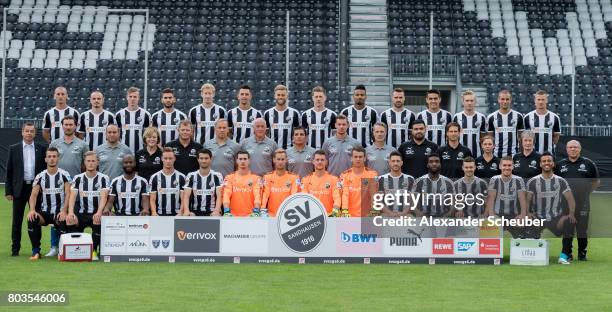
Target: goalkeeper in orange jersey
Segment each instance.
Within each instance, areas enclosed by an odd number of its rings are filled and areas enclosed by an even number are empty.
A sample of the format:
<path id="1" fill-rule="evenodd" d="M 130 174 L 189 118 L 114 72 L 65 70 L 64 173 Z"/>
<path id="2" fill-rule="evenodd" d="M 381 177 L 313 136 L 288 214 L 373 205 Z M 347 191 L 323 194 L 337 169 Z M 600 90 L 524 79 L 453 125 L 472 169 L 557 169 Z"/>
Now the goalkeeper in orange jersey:
<path id="1" fill-rule="evenodd" d="M 326 171 L 327 163 L 327 158 L 325 152 L 322 150 L 318 150 L 314 153 L 312 161 L 314 169 L 314 172 L 303 178 L 301 185 L 302 185 L 302 191 L 313 195 L 322 202 L 329 216 L 333 216 L 335 217 L 340 215 L 341 199 L 341 185 L 338 178 Z"/>
<path id="2" fill-rule="evenodd" d="M 287 154 L 285 150 L 281 148 L 275 150 L 272 157 L 273 160 L 274 170 L 263 177 L 263 190 L 261 216 L 276 216 L 277 211 L 282 202 L 290 195 L 298 192 L 300 180 L 298 175 L 287 171 Z"/>
<path id="3" fill-rule="evenodd" d="M 223 195 L 224 216 L 259 216 L 261 204 L 261 179 L 258 175 L 252 174 L 249 168 L 250 158 L 249 152 L 244 151 L 239 151 L 236 155 L 236 159 L 237 171 L 228 175 L 224 180 Z"/>
<path id="4" fill-rule="evenodd" d="M 342 186 L 342 195 L 341 216 L 346 217 L 363 217 L 368 215 L 372 211 L 371 204 L 373 195 L 377 192 L 376 171 L 370 169 L 365 166 L 366 152 L 364 148 L 360 146 L 356 146 L 351 153 L 351 160 L 352 166 L 341 174 L 340 179 Z"/>

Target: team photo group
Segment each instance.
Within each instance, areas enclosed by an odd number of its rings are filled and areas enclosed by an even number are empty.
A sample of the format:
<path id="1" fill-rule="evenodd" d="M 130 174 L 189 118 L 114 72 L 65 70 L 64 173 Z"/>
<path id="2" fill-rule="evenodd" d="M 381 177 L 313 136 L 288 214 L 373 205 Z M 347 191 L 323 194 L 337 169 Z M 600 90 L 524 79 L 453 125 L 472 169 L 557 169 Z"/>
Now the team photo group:
<path id="1" fill-rule="evenodd" d="M 326 90 L 318 85 L 311 90 L 313 108 L 301 112 L 288 106 L 288 88 L 282 84 L 274 88 L 275 106 L 263 112 L 251 106 L 252 93 L 249 86 L 243 84 L 236 92 L 238 106 L 227 110 L 215 102 L 215 86 L 207 83 L 200 88 L 202 103 L 183 113 L 175 108 L 176 99 L 172 89 L 164 89 L 159 97 L 163 108 L 152 115 L 140 106 L 140 89 L 133 87 L 127 90 L 126 107 L 115 113 L 105 110 L 103 92 L 94 90 L 90 96 L 91 109 L 82 113 L 69 106 L 66 87 L 57 87 L 54 91 L 55 106 L 45 113 L 42 123 L 42 136 L 49 145 L 36 143 L 36 123 L 26 122 L 22 128 L 22 141 L 10 147 L 7 164 L 6 196 L 13 206 L 12 235 L 12 255 L 19 256 L 23 217 L 27 218 L 33 261 L 41 258 L 42 226 L 51 225 L 51 249 L 45 256 L 57 256 L 59 235 L 63 233 L 82 232 L 90 226 L 95 252 L 100 244 L 101 220 L 104 215 L 139 216 L 199 216 L 274 217 L 286 197 L 298 192 L 308 193 L 319 199 L 331 217 L 363 217 L 381 214 L 388 217 L 423 216 L 438 218 L 457 218 L 495 216 L 513 219 L 537 218 L 545 220 L 544 226 L 536 229 L 521 227 L 506 228 L 514 238 L 539 238 L 545 228 L 562 238 L 563 247 L 558 263 L 568 264 L 573 260 L 572 245 L 574 235 L 578 238 L 578 260 L 586 260 L 590 193 L 599 186 L 599 175 L 596 165 L 582 154 L 580 141 L 559 142 L 561 128 L 559 116 L 548 110 L 548 93 L 541 90 L 533 95 L 534 110 L 524 115 L 512 109 L 512 93 L 502 89 L 498 95 L 499 109 L 487 116 L 476 111 L 476 94 L 468 90 L 461 95 L 462 111 L 453 115 L 440 107 L 441 95 L 438 90 L 428 90 L 425 97 L 426 109 L 418 113 L 405 108 L 405 90 L 397 88 L 392 91 L 391 107 L 381 112 L 367 105 L 366 86 L 360 85 L 353 90 L 352 104 L 338 112 L 326 107 Z M 391 193 L 400 190 L 429 194 L 483 194 L 486 200 L 461 206 L 438 202 L 417 205 L 410 208 L 400 205 L 385 205 L 381 211 L 372 209 L 371 198 L 377 193 Z"/>

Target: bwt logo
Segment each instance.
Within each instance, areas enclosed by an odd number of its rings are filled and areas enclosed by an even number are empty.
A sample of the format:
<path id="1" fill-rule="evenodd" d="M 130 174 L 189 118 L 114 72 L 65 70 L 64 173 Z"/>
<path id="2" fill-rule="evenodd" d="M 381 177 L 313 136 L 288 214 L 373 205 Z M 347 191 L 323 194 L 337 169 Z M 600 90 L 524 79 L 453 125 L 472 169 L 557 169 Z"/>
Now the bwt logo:
<path id="1" fill-rule="evenodd" d="M 466 252 L 470 250 L 474 247 L 476 243 L 473 241 L 468 242 L 464 241 L 461 241 L 457 243 L 457 250 L 461 252 Z"/>
<path id="2" fill-rule="evenodd" d="M 186 232 L 182 230 L 176 232 L 176 234 L 179 240 L 183 241 L 184 240 L 212 240 L 216 239 L 216 233 L 202 232 L 196 233 Z"/>
<path id="3" fill-rule="evenodd" d="M 377 234 L 370 234 L 354 233 L 350 234 L 345 232 L 341 232 L 340 237 L 341 235 L 341 240 L 346 243 L 376 243 Z"/>

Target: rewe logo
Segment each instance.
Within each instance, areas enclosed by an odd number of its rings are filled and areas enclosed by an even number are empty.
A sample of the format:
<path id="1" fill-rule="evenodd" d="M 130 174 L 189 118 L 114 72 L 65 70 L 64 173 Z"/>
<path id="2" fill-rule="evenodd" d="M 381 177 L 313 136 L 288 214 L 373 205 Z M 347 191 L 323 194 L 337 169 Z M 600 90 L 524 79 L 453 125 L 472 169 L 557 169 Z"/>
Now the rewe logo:
<path id="1" fill-rule="evenodd" d="M 216 233 L 212 233 L 206 232 L 207 233 L 201 232 L 192 233 L 190 232 L 186 232 L 181 230 L 176 233 L 179 240 L 212 240 L 216 239 Z"/>
<path id="2" fill-rule="evenodd" d="M 341 232 L 341 240 L 346 243 L 375 243 L 376 241 L 377 236 L 376 234 L 372 234 L 354 233 L 350 234 L 345 232 Z"/>
<path id="3" fill-rule="evenodd" d="M 432 253 L 435 254 L 453 254 L 454 252 L 454 242 L 452 238 L 451 239 L 441 238 L 434 238 L 432 241 Z"/>

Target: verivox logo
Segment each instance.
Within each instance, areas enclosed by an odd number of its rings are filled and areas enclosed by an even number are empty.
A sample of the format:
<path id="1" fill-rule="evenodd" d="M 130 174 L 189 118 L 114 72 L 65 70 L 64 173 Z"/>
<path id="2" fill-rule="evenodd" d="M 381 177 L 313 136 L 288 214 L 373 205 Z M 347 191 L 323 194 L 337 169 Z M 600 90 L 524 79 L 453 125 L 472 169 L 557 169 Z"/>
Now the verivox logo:
<path id="1" fill-rule="evenodd" d="M 485 255 L 496 255 L 500 254 L 501 250 L 500 239 L 484 239 L 482 237 L 479 241 L 479 253 Z"/>
<path id="2" fill-rule="evenodd" d="M 378 234 L 351 233 L 341 232 L 341 240 L 346 243 L 376 243 L 377 235 Z"/>
<path id="3" fill-rule="evenodd" d="M 174 244 L 174 252 L 209 252 L 218 253 L 220 244 L 219 242 L 220 224 L 220 220 L 192 219 L 175 219 L 174 222 L 175 235 Z"/>
<path id="4" fill-rule="evenodd" d="M 433 254 L 452 255 L 454 252 L 454 242 L 452 238 L 436 238 L 432 239 L 432 252 Z"/>

